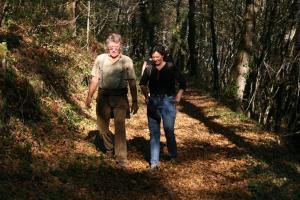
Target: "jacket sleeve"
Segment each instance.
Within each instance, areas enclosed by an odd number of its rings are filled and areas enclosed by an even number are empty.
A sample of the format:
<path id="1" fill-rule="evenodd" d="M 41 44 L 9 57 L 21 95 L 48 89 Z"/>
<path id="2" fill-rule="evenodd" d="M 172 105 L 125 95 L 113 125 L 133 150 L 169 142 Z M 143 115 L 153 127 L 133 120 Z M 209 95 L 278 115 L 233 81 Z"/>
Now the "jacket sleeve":
<path id="1" fill-rule="evenodd" d="M 184 73 L 181 73 L 177 66 L 176 66 L 172 63 L 174 71 L 175 77 L 175 79 L 179 86 L 179 90 L 180 89 L 186 90 L 186 80 L 183 74 Z"/>
<path id="2" fill-rule="evenodd" d="M 148 73 L 147 73 L 149 69 L 148 70 L 148 66 L 147 66 L 144 71 L 141 78 L 139 85 L 142 86 L 147 86 L 149 81 L 149 77 Z"/>

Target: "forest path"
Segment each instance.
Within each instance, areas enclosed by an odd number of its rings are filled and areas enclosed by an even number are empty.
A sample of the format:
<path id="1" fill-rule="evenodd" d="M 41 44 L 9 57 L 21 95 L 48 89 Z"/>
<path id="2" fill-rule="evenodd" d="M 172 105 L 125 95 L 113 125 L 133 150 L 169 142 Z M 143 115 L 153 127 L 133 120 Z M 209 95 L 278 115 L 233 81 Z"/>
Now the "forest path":
<path id="1" fill-rule="evenodd" d="M 2 148 L 2 164 L 0 168 L 0 199 L 86 199 L 90 200 L 149 199 L 199 199 L 203 200 L 246 199 L 300 199 L 300 174 L 299 155 L 293 154 L 284 146 L 276 134 L 261 130 L 254 121 L 233 112 L 221 103 L 197 90 L 187 89 L 179 107 L 175 127 L 178 149 L 178 163 L 172 163 L 162 158 L 160 169 L 155 172 L 149 172 L 149 133 L 147 124 L 146 107 L 141 96 L 139 96 L 140 108 L 137 114 L 132 116 L 126 122 L 129 167 L 124 170 L 116 167 L 114 160 L 104 158 L 103 142 L 96 129 L 95 103 L 91 110 L 84 109 L 84 101 L 86 93 L 82 91 L 72 97 L 80 115 L 75 115 L 69 107 L 61 107 L 61 101 L 46 100 L 48 116 L 40 122 L 24 128 L 22 121 L 14 121 L 16 128 L 7 133 L 6 143 L 10 144 L 11 148 Z M 163 133 L 161 139 L 162 155 L 166 154 L 165 138 Z M 78 126 L 74 124 L 65 122 L 79 122 Z M 61 116 L 59 110 L 64 111 L 65 115 Z M 24 140 L 31 144 L 26 146 Z M 113 122 L 110 129 L 113 130 Z"/>
<path id="2" fill-rule="evenodd" d="M 171 163 L 161 157 L 161 166 L 159 171 L 152 173 L 148 172 L 149 148 L 149 134 L 148 130 L 145 105 L 141 103 L 139 112 L 126 121 L 127 132 L 129 168 L 123 171 L 116 168 L 112 162 L 103 161 L 103 171 L 96 175 L 98 187 L 101 192 L 103 198 L 114 199 L 199 199 L 247 199 L 254 195 L 261 195 L 267 197 L 273 193 L 286 197 L 281 192 L 280 187 L 285 184 L 294 188 L 299 179 L 299 166 L 287 156 L 286 150 L 281 147 L 279 138 L 273 133 L 263 131 L 252 121 L 231 111 L 225 106 L 214 99 L 203 94 L 199 91 L 190 89 L 186 92 L 178 110 L 175 127 L 179 154 L 177 163 Z M 161 137 L 162 155 L 166 152 L 164 133 Z M 143 98 L 138 101 L 143 102 Z M 291 179 L 291 182 L 286 181 Z"/>

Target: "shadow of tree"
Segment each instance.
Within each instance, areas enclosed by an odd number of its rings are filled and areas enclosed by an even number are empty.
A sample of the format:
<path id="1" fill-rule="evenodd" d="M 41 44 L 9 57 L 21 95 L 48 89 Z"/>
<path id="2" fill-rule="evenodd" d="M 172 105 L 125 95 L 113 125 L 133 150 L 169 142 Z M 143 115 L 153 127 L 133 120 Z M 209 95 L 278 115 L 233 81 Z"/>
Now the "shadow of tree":
<path id="1" fill-rule="evenodd" d="M 150 142 L 143 137 L 134 137 L 134 138 L 127 141 L 128 152 L 138 155 L 142 155 L 143 159 L 148 162 L 150 161 Z M 98 130 L 93 130 L 88 132 L 87 137 L 83 138 L 86 140 L 93 144 L 94 144 L 98 151 L 105 153 L 106 151 L 104 144 L 103 138 L 102 137 Z M 163 155 L 163 148 L 165 148 L 166 144 L 162 142 L 160 143 L 161 155 Z M 111 131 L 110 133 L 110 137 L 114 138 L 114 135 Z"/>
<path id="2" fill-rule="evenodd" d="M 149 162 L 150 160 L 150 145 L 149 141 L 148 141 L 143 137 L 134 137 L 134 138 L 128 141 L 128 147 L 130 151 L 138 154 L 142 155 L 145 161 Z M 162 144 L 161 145 L 162 147 Z"/>
<path id="3" fill-rule="evenodd" d="M 6 42 L 7 46 L 7 47 L 9 50 L 19 47 L 21 43 L 22 39 L 22 37 L 20 35 L 13 32 L 0 32 L 0 42 Z"/>
<path id="4" fill-rule="evenodd" d="M 212 134 L 218 134 L 222 135 L 231 141 L 239 150 L 234 152 L 235 156 L 247 155 L 247 154 L 263 162 L 267 163 L 269 167 L 268 169 L 280 177 L 286 177 L 293 182 L 299 184 L 300 176 L 298 171 L 285 162 L 285 161 L 289 160 L 298 162 L 295 157 L 288 156 L 289 154 L 286 149 L 282 146 L 276 145 L 271 146 L 259 145 L 249 142 L 229 128 L 222 125 L 216 122 L 211 120 L 211 118 L 207 117 L 204 112 L 202 107 L 194 105 L 187 100 L 182 100 L 181 104 L 182 104 L 181 112 L 185 113 L 191 117 L 200 121 L 207 127 Z M 186 96 L 201 96 L 201 94 L 193 91 L 193 95 L 187 92 Z M 232 127 L 235 129 L 238 127 Z"/>
<path id="5" fill-rule="evenodd" d="M 52 170 L 48 173 L 28 171 L 11 174 L 0 174 L 1 180 L 5 181 L 17 182 L 21 186 L 17 191 L 13 189 L 11 184 L 2 185 L 0 181 L 2 198 L 7 199 L 63 199 L 67 197 L 69 199 L 158 199 L 170 199 L 169 196 L 168 190 L 162 183 L 159 177 L 155 176 L 147 172 L 138 172 L 118 169 L 108 164 L 100 157 L 96 157 L 90 158 L 85 155 L 81 154 L 77 156 L 81 158 L 65 165 L 61 168 Z"/>
<path id="6" fill-rule="evenodd" d="M 38 75 L 42 78 L 44 85 L 42 84 L 39 86 L 42 88 L 34 88 L 41 92 L 49 95 L 52 93 L 66 100 L 78 114 L 87 118 L 90 119 L 92 118 L 84 112 L 81 106 L 79 106 L 72 95 L 73 93 L 74 87 L 72 87 L 72 84 L 76 84 L 74 79 L 70 78 L 68 70 L 68 66 L 75 65 L 74 61 L 68 57 L 49 50 L 45 48 L 36 46 L 37 47 L 24 48 L 20 48 L 15 50 L 15 54 L 19 57 L 19 61 L 15 66 L 24 73 L 28 75 Z"/>
<path id="7" fill-rule="evenodd" d="M 16 39 L 18 40 L 17 46 L 12 43 L 11 52 L 17 60 L 17 62 L 12 61 L 6 72 L 5 77 L 0 77 L 3 84 L 0 85 L 1 95 L 1 121 L 5 122 L 9 121 L 10 117 L 14 116 L 31 128 L 35 129 L 37 124 L 43 123 L 43 126 L 38 126 L 43 128 L 46 133 L 63 125 L 65 125 L 71 130 L 76 131 L 77 127 L 73 122 L 74 120 L 72 112 L 77 113 L 81 117 L 75 120 L 80 120 L 83 118 L 92 119 L 90 115 L 88 115 L 78 103 L 73 94 L 74 92 L 74 88 L 71 84 L 76 84 L 75 82 L 68 73 L 68 67 L 66 63 L 69 65 L 76 64 L 68 57 L 38 46 L 29 46 L 22 43 L 21 36 Z M 51 105 L 41 105 L 41 97 L 48 96 L 50 97 L 54 95 L 66 101 L 68 106 L 67 111 L 71 111 L 70 118 L 71 120 L 68 119 L 67 113 L 63 113 L 58 110 L 61 105 L 56 105 L 57 109 L 56 109 Z M 53 119 L 54 116 L 60 120 L 54 123 L 52 117 Z M 34 81 L 39 81 L 39 84 L 33 84 Z M 41 80 L 33 78 L 31 77 L 39 77 Z"/>
<path id="8" fill-rule="evenodd" d="M 106 148 L 105 148 L 103 139 L 101 135 L 98 130 L 93 130 L 88 132 L 87 137 L 83 138 L 86 140 L 94 144 L 97 150 L 102 152 L 105 153 L 106 153 Z M 111 136 L 112 137 L 113 137 L 112 133 Z"/>
<path id="9" fill-rule="evenodd" d="M 11 68 L 7 68 L 6 75 L 3 79 L 3 84 L 1 84 L 0 89 L 3 96 L 1 100 L 3 104 L 1 112 L 1 117 L 5 124 L 9 120 L 11 116 L 16 116 L 23 121 L 23 120 L 28 121 L 39 121 L 41 116 L 40 101 L 35 93 L 33 88 L 27 79 L 18 76 L 15 71 Z"/>
<path id="10" fill-rule="evenodd" d="M 79 160 L 66 166 L 63 165 L 55 169 L 48 170 L 51 168 L 48 164 L 49 158 L 40 158 L 33 154 L 30 142 L 19 141 L 14 136 L 14 129 L 19 127 L 6 127 L 1 130 L 0 141 L 0 190 L 1 198 L 6 199 L 100 199 L 169 199 L 167 190 L 158 177 L 144 172 L 135 172 L 120 170 L 110 166 L 100 158 L 94 158 L 89 161 L 92 165 L 87 166 L 80 161 L 87 155 L 81 155 Z M 41 108 L 41 101 L 39 98 L 42 94 L 47 96 L 49 91 L 66 100 L 79 115 L 90 118 L 72 97 L 72 81 L 68 80 L 69 75 L 66 69 L 64 69 L 64 63 L 72 61 L 68 58 L 41 47 L 32 47 L 15 50 L 13 51 L 18 54 L 18 61 L 12 68 L 17 69 L 18 73 L 13 70 L 9 71 L 8 77 L 1 77 L 1 94 L 5 100 L 5 106 L 0 108 L 3 115 L 3 119 L 9 121 L 10 117 L 17 117 L 22 123 L 22 128 L 29 128 L 27 134 L 32 134 L 29 138 L 36 141 L 43 140 L 47 140 L 47 144 L 51 143 L 52 147 L 61 143 L 54 143 L 64 139 L 75 140 L 78 136 L 76 126 L 60 119 L 65 118 L 62 114 L 56 110 L 43 104 L 43 108 Z M 88 135 L 87 141 L 94 137 L 94 144 L 101 151 L 105 151 L 102 139 L 97 131 L 91 131 Z M 45 84 L 45 88 L 34 88 L 29 78 L 36 75 L 39 76 Z M 35 171 L 33 160 L 37 163 L 48 163 L 39 171 Z M 71 130 L 64 128 L 69 126 Z M 57 117 L 53 120 L 53 116 Z M 50 151 L 54 149 L 49 148 Z"/>
<path id="11" fill-rule="evenodd" d="M 183 162 L 181 163 L 193 162 L 193 160 L 215 160 L 214 155 L 219 154 L 217 155 L 222 155 L 229 158 L 238 158 L 244 155 L 245 152 L 243 152 L 239 149 L 236 147 L 226 147 L 211 145 L 210 143 L 199 141 L 191 140 L 187 140 L 181 143 L 181 145 L 184 146 L 180 148 L 180 158 L 179 163 Z"/>

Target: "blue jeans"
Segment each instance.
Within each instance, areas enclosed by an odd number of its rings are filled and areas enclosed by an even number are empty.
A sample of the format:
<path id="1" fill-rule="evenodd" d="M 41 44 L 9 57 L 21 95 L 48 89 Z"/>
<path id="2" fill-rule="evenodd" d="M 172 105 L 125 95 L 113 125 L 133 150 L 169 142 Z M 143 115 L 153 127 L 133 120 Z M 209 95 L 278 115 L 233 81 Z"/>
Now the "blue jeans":
<path id="1" fill-rule="evenodd" d="M 166 138 L 167 145 L 168 151 L 170 157 L 177 157 L 177 147 L 176 140 L 174 132 L 174 127 L 176 115 L 177 111 L 174 102 L 174 96 L 150 96 L 147 108 L 148 124 L 150 132 L 150 150 L 151 156 L 150 161 L 150 165 L 155 165 L 159 163 L 160 145 L 160 123 L 162 118 L 163 126 Z"/>

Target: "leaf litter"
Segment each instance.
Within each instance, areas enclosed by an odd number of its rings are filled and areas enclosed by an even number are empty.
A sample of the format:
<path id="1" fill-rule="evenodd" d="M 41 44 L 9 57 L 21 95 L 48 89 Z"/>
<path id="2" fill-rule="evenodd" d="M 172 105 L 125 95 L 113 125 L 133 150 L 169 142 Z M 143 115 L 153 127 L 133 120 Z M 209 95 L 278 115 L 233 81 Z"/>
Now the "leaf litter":
<path id="1" fill-rule="evenodd" d="M 64 122 L 60 121 L 56 113 L 60 109 L 58 104 L 50 99 L 42 100 L 50 109 L 50 121 L 43 121 L 38 124 L 34 136 L 32 126 L 24 126 L 22 122 L 16 119 L 11 126 L 16 128 L 9 130 L 16 143 L 11 150 L 1 151 L 1 187 L 0 191 L 6 199 L 59 199 L 66 196 L 70 199 L 248 199 L 258 197 L 275 198 L 271 192 L 292 199 L 296 197 L 291 194 L 297 192 L 299 185 L 299 161 L 283 147 L 276 143 L 278 135 L 257 128 L 255 122 L 244 119 L 233 113 L 225 106 L 199 91 L 189 89 L 186 93 L 182 102 L 178 107 L 178 112 L 175 127 L 179 155 L 176 163 L 171 163 L 162 157 L 167 152 L 164 134 L 161 135 L 161 162 L 160 169 L 154 173 L 148 171 L 149 151 L 149 135 L 147 124 L 146 109 L 142 97 L 139 97 L 140 109 L 138 113 L 126 121 L 129 167 L 124 170 L 117 168 L 113 161 L 105 159 L 103 147 L 96 141 L 101 139 L 96 130 L 95 104 L 91 110 L 84 110 L 89 119 L 82 119 L 76 131 L 69 129 Z M 78 95 L 76 101 L 83 106 L 84 96 Z M 109 127 L 114 130 L 113 124 Z"/>

